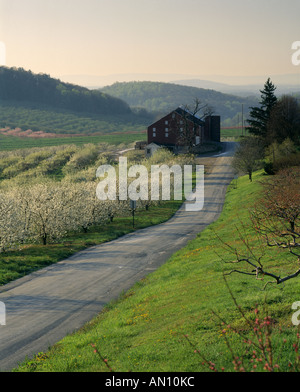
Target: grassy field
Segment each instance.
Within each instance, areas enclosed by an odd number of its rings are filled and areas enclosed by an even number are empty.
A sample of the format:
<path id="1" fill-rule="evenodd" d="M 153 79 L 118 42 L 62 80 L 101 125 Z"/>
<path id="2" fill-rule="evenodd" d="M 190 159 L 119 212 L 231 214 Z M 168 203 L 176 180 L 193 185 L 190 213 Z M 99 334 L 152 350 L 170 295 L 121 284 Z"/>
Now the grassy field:
<path id="1" fill-rule="evenodd" d="M 299 279 L 291 280 L 282 287 L 270 286 L 263 292 L 264 282 L 251 277 L 235 274 L 231 275 L 224 281 L 223 272 L 233 269 L 221 260 L 220 255 L 230 260 L 216 234 L 231 245 L 241 249 L 243 245 L 237 236 L 236 229 L 242 222 L 249 242 L 254 248 L 258 247 L 252 230 L 249 226 L 249 209 L 257 198 L 260 187 L 259 181 L 264 179 L 262 172 L 256 172 L 251 184 L 246 176 L 239 179 L 237 185 L 229 187 L 223 212 L 219 220 L 210 226 L 193 240 L 184 248 L 173 255 L 166 264 L 136 284 L 116 301 L 107 305 L 104 311 L 79 331 L 66 337 L 45 353 L 40 353 L 33 359 L 31 359 L 14 371 L 77 372 L 104 372 L 108 370 L 127 372 L 149 372 L 162 371 L 173 372 L 236 371 L 267 371 L 264 355 L 271 355 L 274 368 L 285 372 L 293 369 L 290 364 L 295 362 L 296 327 L 291 324 L 292 311 L 291 307 L 294 302 L 300 300 L 299 292 L 300 284 Z M 282 253 L 276 251 L 270 258 L 270 265 L 278 272 L 291 263 Z M 265 346 L 264 353 L 254 345 L 259 343 L 258 338 Z M 265 320 L 266 311 L 273 321 Z M 232 298 L 237 298 L 238 307 Z"/>
<path id="2" fill-rule="evenodd" d="M 118 132 L 114 133 L 90 136 L 85 135 L 79 136 L 72 136 L 60 137 L 60 136 L 49 138 L 43 138 L 21 137 L 0 135 L 0 151 L 9 151 L 26 148 L 58 146 L 62 145 L 73 144 L 80 146 L 89 143 L 106 143 L 116 145 L 123 143 L 129 144 L 138 141 L 147 141 L 147 136 L 145 131 L 137 132 L 131 132 Z M 221 134 L 222 140 L 227 140 L 228 138 L 234 140 L 238 139 L 242 134 L 240 129 L 234 128 L 222 129 Z"/>
<path id="3" fill-rule="evenodd" d="M 10 151 L 19 149 L 39 147 L 39 148 L 72 144 L 79 146 L 90 143 L 106 143 L 116 145 L 123 143 L 133 143 L 133 142 L 146 140 L 146 134 L 143 132 L 133 132 L 131 133 L 115 133 L 102 135 L 92 136 L 85 136 L 87 135 L 79 136 L 67 137 L 45 138 L 38 138 L 22 137 L 8 136 L 0 135 L 0 151 Z"/>
<path id="4" fill-rule="evenodd" d="M 231 128 L 222 128 L 221 131 L 221 139 L 224 140 L 228 140 L 228 139 L 232 140 L 236 140 L 240 138 L 241 136 L 245 136 L 249 134 L 249 133 L 247 130 L 243 129 L 243 131 L 241 127 L 235 127 Z"/>

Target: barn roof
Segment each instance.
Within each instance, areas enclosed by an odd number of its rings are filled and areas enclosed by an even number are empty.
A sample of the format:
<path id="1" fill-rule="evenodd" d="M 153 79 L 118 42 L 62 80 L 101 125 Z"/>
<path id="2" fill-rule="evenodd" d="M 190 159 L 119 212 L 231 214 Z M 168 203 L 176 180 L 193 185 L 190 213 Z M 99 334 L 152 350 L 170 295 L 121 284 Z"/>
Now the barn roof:
<path id="1" fill-rule="evenodd" d="M 202 126 L 206 123 L 198 116 L 193 114 L 193 113 L 182 106 L 181 106 L 176 109 L 172 111 L 166 115 L 157 120 L 153 123 L 148 126 L 148 128 L 153 126 L 154 125 L 162 119 L 169 116 L 170 115 L 175 112 L 186 119 L 190 121 L 199 125 L 200 126 Z"/>
<path id="2" fill-rule="evenodd" d="M 205 123 L 197 114 L 193 114 L 192 112 L 185 108 L 181 106 L 174 111 L 176 112 L 180 115 L 186 118 L 191 121 L 196 123 L 199 125 L 204 125 Z"/>

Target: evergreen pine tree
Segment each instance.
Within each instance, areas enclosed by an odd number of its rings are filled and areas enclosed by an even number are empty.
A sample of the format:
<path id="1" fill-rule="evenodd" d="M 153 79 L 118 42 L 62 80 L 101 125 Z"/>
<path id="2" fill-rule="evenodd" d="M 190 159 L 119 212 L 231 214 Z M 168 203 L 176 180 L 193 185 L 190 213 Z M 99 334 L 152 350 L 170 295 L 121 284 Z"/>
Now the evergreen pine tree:
<path id="1" fill-rule="evenodd" d="M 261 96 L 260 107 L 251 107 L 250 118 L 247 120 L 249 125 L 248 130 L 251 134 L 262 137 L 264 139 L 266 139 L 268 130 L 268 124 L 270 117 L 272 109 L 277 102 L 277 98 L 274 93 L 276 88 L 269 78 L 268 79 L 264 86 L 264 89 L 260 91 L 262 95 Z"/>

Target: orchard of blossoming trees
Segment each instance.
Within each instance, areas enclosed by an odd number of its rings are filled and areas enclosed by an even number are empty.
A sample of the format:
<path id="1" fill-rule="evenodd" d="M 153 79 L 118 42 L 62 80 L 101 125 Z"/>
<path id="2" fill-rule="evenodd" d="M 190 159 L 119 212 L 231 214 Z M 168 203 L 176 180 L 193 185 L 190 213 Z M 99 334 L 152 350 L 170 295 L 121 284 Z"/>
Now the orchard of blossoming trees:
<path id="1" fill-rule="evenodd" d="M 107 145 L 86 145 L 79 147 L 72 145 L 40 149 L 20 150 L 16 152 L 1 152 L 0 160 L 0 251 L 15 249 L 24 244 L 37 243 L 47 244 L 59 241 L 69 233 L 79 231 L 87 232 L 91 227 L 100 227 L 110 222 L 117 216 L 125 216 L 131 214 L 130 201 L 112 200 L 102 201 L 97 198 L 96 189 L 99 181 L 96 177 L 96 171 L 99 165 L 108 164 L 115 165 L 117 171 L 117 162 L 114 154 Z M 158 164 L 162 163 L 183 165 L 191 162 L 190 158 L 176 158 L 170 152 L 162 151 L 149 160 L 145 160 L 141 154 L 137 160 L 148 168 L 152 164 Z M 138 201 L 136 209 L 145 210 L 153 204 L 161 202 Z M 137 163 L 136 157 L 132 153 L 128 160 L 129 165 Z"/>
<path id="2" fill-rule="evenodd" d="M 68 183 L 49 181 L 41 184 L 25 185 L 17 186 L 8 191 L 1 192 L 0 241 L 1 250 L 4 250 L 17 244 L 31 242 L 41 242 L 45 245 L 61 238 L 71 231 L 82 230 L 87 231 L 90 226 L 104 224 L 111 216 L 113 210 L 115 214 L 120 214 L 125 213 L 125 205 L 121 205 L 116 202 L 102 202 L 97 199 L 95 191 L 97 182 Z"/>

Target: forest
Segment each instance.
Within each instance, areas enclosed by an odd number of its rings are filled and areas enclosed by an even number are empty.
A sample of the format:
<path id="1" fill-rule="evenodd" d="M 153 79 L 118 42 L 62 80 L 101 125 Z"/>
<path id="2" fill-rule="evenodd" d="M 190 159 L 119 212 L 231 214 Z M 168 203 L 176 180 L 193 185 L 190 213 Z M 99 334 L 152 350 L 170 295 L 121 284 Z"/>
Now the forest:
<path id="1" fill-rule="evenodd" d="M 245 117 L 249 114 L 249 108 L 257 104 L 257 97 L 240 97 L 222 93 L 217 91 L 206 89 L 179 85 L 171 83 L 147 82 L 125 82 L 123 83 L 118 83 L 102 88 L 101 91 L 121 99 L 128 103 L 133 108 L 142 108 L 147 111 L 157 113 L 157 115 L 165 114 L 177 107 L 181 105 L 192 105 L 196 98 L 213 109 L 215 114 L 220 115 L 222 120 L 222 126 L 240 126 L 242 123 L 242 111 Z"/>

